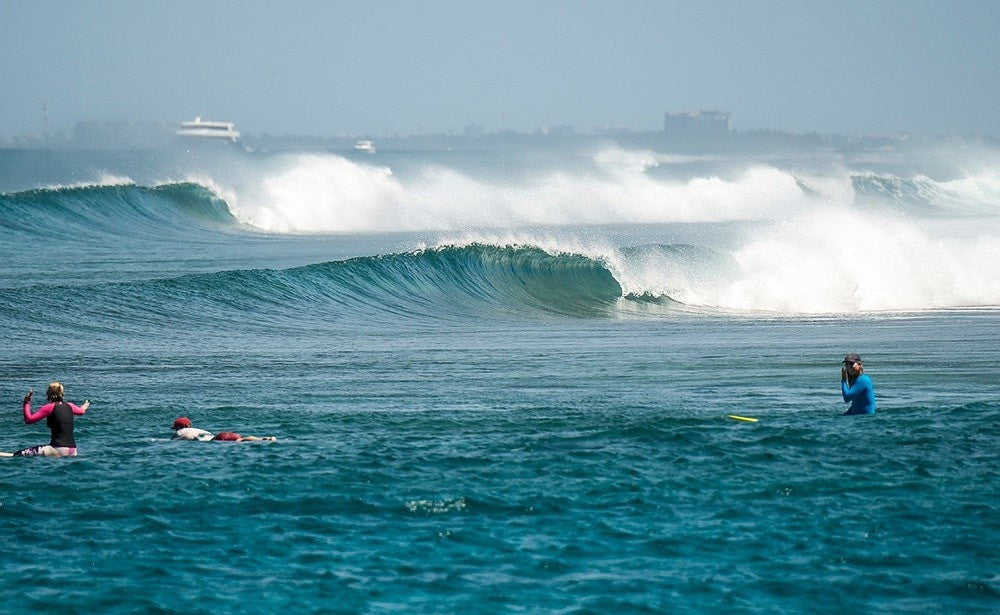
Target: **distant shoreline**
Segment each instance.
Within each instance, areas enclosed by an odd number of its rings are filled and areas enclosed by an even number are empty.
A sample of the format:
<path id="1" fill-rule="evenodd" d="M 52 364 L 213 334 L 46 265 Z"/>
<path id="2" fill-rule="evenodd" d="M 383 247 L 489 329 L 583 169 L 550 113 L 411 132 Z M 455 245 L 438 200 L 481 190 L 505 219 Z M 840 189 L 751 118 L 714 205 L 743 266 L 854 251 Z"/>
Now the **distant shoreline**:
<path id="1" fill-rule="evenodd" d="M 587 133 L 563 129 L 526 132 L 504 131 L 492 133 L 456 134 L 378 135 L 370 134 L 324 136 L 316 135 L 280 135 L 244 133 L 239 143 L 246 148 L 257 151 L 285 151 L 308 150 L 329 151 L 352 150 L 359 139 L 371 140 L 379 152 L 396 151 L 459 151 L 583 147 L 594 144 L 611 143 L 624 147 L 691 153 L 766 151 L 864 150 L 944 143 L 958 141 L 974 141 L 1000 148 L 1000 137 L 993 135 L 855 135 L 812 133 L 795 133 L 771 129 L 706 133 L 671 134 L 666 131 L 634 131 L 626 129 L 605 129 Z M 0 150 L 89 150 L 139 150 L 183 147 L 193 142 L 180 140 L 173 133 L 173 127 L 164 124 L 80 123 L 72 134 L 61 132 L 4 137 L 0 134 Z"/>

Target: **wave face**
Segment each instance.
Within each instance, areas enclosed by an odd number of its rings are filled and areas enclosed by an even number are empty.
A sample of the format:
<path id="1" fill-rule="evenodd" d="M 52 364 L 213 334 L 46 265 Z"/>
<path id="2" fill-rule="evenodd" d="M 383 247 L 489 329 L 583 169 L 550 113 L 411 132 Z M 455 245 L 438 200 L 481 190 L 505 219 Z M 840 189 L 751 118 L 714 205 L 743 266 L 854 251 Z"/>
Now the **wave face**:
<path id="1" fill-rule="evenodd" d="M 228 168 L 170 169 L 187 179 L 139 185 L 111 169 L 102 181 L 0 194 L 0 254 L 11 268 L 5 287 L 31 287 L 50 271 L 69 285 L 134 279 L 141 293 L 170 300 L 163 288 L 194 282 L 183 274 L 201 272 L 212 277 L 194 295 L 222 289 L 260 297 L 263 306 L 312 296 L 322 305 L 427 317 L 483 314 L 610 316 L 674 314 L 678 310 L 743 313 L 808 314 L 927 310 L 1000 305 L 1000 279 L 994 268 L 1000 257 L 1000 178 L 992 153 L 957 170 L 916 162 L 859 161 L 837 156 L 819 161 L 683 157 L 611 147 L 584 155 L 510 161 L 499 155 L 459 163 L 442 155 L 403 156 L 377 164 L 332 154 L 280 154 L 250 158 Z M 72 248 L 49 239 L 71 238 Z"/>
<path id="2" fill-rule="evenodd" d="M 840 278 L 801 262 L 784 272 L 765 265 L 768 257 L 753 250 L 773 253 L 779 248 L 766 242 L 732 255 L 690 244 L 651 244 L 586 254 L 554 251 L 530 245 L 472 243 L 444 245 L 408 252 L 333 261 L 286 269 L 230 270 L 157 279 L 53 287 L 34 285 L 0 290 L 0 326 L 14 328 L 30 325 L 60 335 L 83 330 L 119 336 L 178 336 L 229 330 L 251 335 L 332 333 L 348 328 L 424 323 L 433 326 L 486 321 L 533 321 L 556 318 L 597 319 L 671 318 L 682 314 L 713 313 L 750 314 L 829 313 L 831 304 L 851 312 L 845 301 L 857 300 L 845 271 Z M 961 288 L 957 280 L 951 299 L 966 297 L 967 305 L 983 305 L 987 294 L 1000 292 L 996 285 L 970 290 Z M 931 284 L 925 280 L 903 290 L 916 294 L 916 305 L 936 298 L 922 293 L 941 293 L 946 283 Z M 37 300 L 55 293 L 66 305 L 83 305 L 87 308 L 53 315 L 49 302 Z M 884 290 L 897 301 L 903 281 Z M 793 267 L 801 273 L 791 281 Z"/>
<path id="3" fill-rule="evenodd" d="M 32 286 L 0 291 L 3 327 L 28 324 L 57 333 L 81 329 L 127 336 L 192 334 L 202 331 L 274 332 L 283 331 L 316 333 L 351 326 L 420 321 L 435 323 L 474 319 L 532 319 L 556 317 L 591 318 L 612 315 L 623 293 L 609 270 L 597 261 L 574 254 L 551 255 L 537 248 L 467 245 L 424 249 L 409 253 L 350 259 L 282 270 L 225 271 L 163 279 L 51 288 Z M 54 293 L 67 305 L 86 305 L 87 309 L 64 312 L 54 319 L 49 304 L 33 299 Z"/>
<path id="4" fill-rule="evenodd" d="M 207 187 L 194 183 L 172 183 L 149 187 L 138 186 L 126 179 L 111 183 L 53 187 L 0 195 L 0 229 L 38 237 L 76 233 L 82 238 L 111 235 L 129 236 L 144 235 L 161 236 L 165 233 L 180 234 L 198 230 L 217 230 L 239 224 L 228 210 L 228 205 Z"/>

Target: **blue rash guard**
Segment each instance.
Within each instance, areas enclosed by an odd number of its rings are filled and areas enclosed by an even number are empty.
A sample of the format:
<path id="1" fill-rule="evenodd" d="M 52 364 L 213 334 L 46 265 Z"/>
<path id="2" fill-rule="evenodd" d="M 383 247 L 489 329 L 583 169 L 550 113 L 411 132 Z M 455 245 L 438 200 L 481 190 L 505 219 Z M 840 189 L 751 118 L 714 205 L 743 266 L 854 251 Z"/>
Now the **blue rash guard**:
<path id="1" fill-rule="evenodd" d="M 843 398 L 845 402 L 850 402 L 852 406 L 844 413 L 849 415 L 864 414 L 875 414 L 876 408 L 876 403 L 873 385 L 871 378 L 865 374 L 862 373 L 857 379 L 852 386 L 849 386 L 847 380 L 842 380 L 842 388 Z"/>

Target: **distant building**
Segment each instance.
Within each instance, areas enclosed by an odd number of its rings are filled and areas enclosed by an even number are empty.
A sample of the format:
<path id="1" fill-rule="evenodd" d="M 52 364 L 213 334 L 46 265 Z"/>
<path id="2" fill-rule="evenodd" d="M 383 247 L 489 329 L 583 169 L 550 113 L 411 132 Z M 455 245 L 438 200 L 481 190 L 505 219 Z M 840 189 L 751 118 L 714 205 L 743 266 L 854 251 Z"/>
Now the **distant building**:
<path id="1" fill-rule="evenodd" d="M 669 137 L 690 138 L 722 137 L 728 135 L 731 131 L 731 114 L 726 112 L 706 110 L 695 112 L 665 113 L 664 122 L 664 131 Z"/>

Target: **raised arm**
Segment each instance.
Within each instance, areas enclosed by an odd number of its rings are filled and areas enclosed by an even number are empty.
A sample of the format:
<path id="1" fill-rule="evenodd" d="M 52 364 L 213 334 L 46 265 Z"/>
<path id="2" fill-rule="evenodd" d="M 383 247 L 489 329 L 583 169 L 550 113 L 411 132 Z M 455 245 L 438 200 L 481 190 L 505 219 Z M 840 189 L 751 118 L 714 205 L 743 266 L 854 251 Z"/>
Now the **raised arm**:
<path id="1" fill-rule="evenodd" d="M 79 407 L 74 404 L 70 403 L 68 404 L 71 408 L 74 415 L 83 415 L 89 407 L 90 403 L 89 400 L 86 400 L 83 405 Z"/>
<path id="2" fill-rule="evenodd" d="M 30 424 L 34 423 L 49 415 L 55 407 L 55 403 L 48 403 L 39 408 L 37 412 L 32 413 L 31 408 L 31 401 L 33 393 L 33 390 L 29 390 L 23 401 L 23 415 L 25 423 Z"/>

